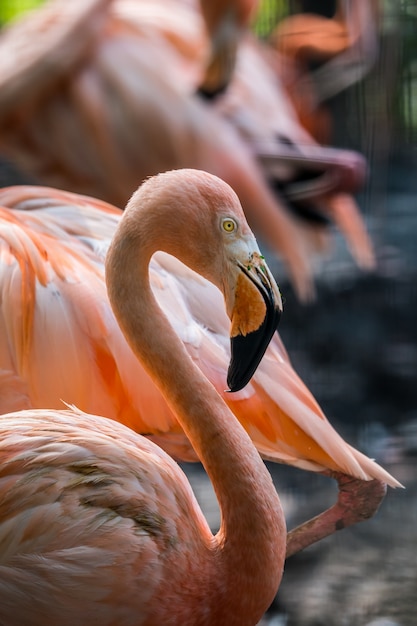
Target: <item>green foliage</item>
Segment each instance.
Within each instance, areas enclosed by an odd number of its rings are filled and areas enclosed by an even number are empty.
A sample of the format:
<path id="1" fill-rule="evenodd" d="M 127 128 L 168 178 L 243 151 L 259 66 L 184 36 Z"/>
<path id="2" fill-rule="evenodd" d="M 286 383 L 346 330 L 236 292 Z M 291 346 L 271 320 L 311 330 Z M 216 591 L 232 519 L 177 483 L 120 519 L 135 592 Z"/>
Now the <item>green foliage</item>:
<path id="1" fill-rule="evenodd" d="M 260 0 L 258 11 L 253 26 L 254 32 L 261 38 L 267 38 L 277 23 L 289 14 L 289 4 L 288 0 Z"/>
<path id="2" fill-rule="evenodd" d="M 35 8 L 39 5 L 43 3 L 44 0 L 0 0 L 0 25 L 5 24 L 11 20 L 19 16 L 23 13 L 31 9 Z"/>
<path id="3" fill-rule="evenodd" d="M 417 26 L 417 6 L 415 4 L 407 3 L 401 17 L 400 25 L 402 52 L 401 57 L 400 80 L 401 89 L 399 96 L 399 106 L 405 128 L 408 130 L 408 135 L 415 140 L 417 133 Z"/>

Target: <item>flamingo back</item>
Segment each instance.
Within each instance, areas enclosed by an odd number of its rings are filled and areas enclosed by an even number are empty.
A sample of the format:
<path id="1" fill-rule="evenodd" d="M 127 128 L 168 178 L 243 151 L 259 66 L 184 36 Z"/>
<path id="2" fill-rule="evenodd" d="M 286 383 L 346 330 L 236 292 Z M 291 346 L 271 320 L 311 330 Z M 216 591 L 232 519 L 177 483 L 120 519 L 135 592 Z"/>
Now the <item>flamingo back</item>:
<path id="1" fill-rule="evenodd" d="M 203 570 L 200 560 L 208 552 L 212 536 L 187 480 L 175 462 L 159 448 L 120 424 L 76 410 L 50 411 L 43 409 L 0 415 L 0 454 L 1 458 L 0 489 L 2 504 L 0 515 L 0 622 L 5 623 L 28 623 L 38 626 L 49 623 L 71 626 L 82 616 L 85 623 L 110 626 L 115 624 L 132 625 L 158 623 L 157 612 L 179 588 L 183 588 L 182 601 L 186 606 L 188 589 L 192 588 L 194 567 Z M 181 600 L 177 608 L 181 617 Z"/>

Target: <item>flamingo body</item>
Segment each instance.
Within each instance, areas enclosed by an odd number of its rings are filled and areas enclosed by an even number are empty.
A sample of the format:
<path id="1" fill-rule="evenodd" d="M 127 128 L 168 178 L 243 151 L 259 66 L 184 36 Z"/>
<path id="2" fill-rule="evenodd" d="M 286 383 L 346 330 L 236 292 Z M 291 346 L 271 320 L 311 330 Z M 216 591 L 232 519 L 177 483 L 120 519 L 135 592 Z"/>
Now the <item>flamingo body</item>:
<path id="1" fill-rule="evenodd" d="M 0 618 L 3 623 L 37 624 L 54 623 L 63 626 L 73 624 L 81 617 L 87 624 L 185 624 L 190 622 L 181 618 L 181 602 L 187 608 L 198 570 L 204 568 L 205 554 L 210 551 L 211 533 L 186 480 L 177 464 L 159 448 L 120 424 L 78 411 L 33 410 L 3 415 L 0 420 L 0 456 L 3 468 L 0 479 L 2 502 L 0 517 Z M 178 589 L 182 590 L 180 601 L 173 612 L 168 605 Z M 196 624 L 201 620 L 196 606 Z"/>
<path id="2" fill-rule="evenodd" d="M 122 215 L 120 210 L 103 202 L 50 188 L 17 186 L 1 190 L 0 254 L 8 260 L 0 266 L 2 305 L 0 345 L 0 408 L 2 412 L 27 408 L 62 408 L 62 401 L 75 405 L 84 411 L 112 418 L 151 438 L 178 460 L 197 461 L 196 454 L 173 413 L 152 380 L 137 360 L 122 334 L 111 309 L 104 282 L 104 257 Z M 221 293 L 216 287 L 171 255 L 159 251 L 150 262 L 150 279 L 154 294 L 194 362 L 212 383 L 250 435 L 260 453 L 268 459 L 315 471 L 329 470 L 347 474 L 362 480 L 377 478 L 393 486 L 399 484 L 378 465 L 350 446 L 336 433 L 311 393 L 295 372 L 280 338 L 276 333 L 252 380 L 242 391 L 232 394 L 225 392 L 225 380 L 228 363 L 230 323 L 224 310 Z M 172 200 L 173 219 L 179 209 Z"/>

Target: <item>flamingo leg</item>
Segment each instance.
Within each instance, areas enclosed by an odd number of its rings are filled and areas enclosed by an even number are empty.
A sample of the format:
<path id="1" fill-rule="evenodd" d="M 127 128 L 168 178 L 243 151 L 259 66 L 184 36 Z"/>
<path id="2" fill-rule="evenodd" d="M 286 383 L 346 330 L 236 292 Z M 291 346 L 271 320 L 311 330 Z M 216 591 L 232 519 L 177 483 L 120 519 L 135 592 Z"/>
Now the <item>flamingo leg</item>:
<path id="1" fill-rule="evenodd" d="M 288 532 L 287 539 L 286 558 L 296 553 L 314 543 L 332 534 L 337 531 L 370 518 L 375 514 L 386 493 L 386 484 L 376 479 L 369 481 L 360 480 L 341 473 L 331 472 L 323 473 L 337 480 L 339 490 L 337 502 L 331 507 L 315 517 L 305 522 Z"/>

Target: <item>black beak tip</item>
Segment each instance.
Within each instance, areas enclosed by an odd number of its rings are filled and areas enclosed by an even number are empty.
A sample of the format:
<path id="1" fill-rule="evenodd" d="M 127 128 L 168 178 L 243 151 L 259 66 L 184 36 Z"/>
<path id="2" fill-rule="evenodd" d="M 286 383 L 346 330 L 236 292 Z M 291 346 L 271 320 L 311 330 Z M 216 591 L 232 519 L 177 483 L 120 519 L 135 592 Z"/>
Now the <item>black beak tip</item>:
<path id="1" fill-rule="evenodd" d="M 231 338 L 231 359 L 228 371 L 227 380 L 227 384 L 229 388 L 229 392 L 237 392 L 244 388 L 249 382 L 255 373 L 276 330 L 281 316 L 281 310 L 275 307 L 273 311 L 269 310 L 269 314 L 262 325 L 259 329 L 245 336 L 239 335 L 235 337 Z"/>
<path id="2" fill-rule="evenodd" d="M 238 383 L 240 384 L 234 382 L 232 378 L 228 376 L 227 381 L 228 389 L 225 391 L 228 393 L 232 393 L 237 392 L 244 388 L 249 381 L 249 380 Z"/>

